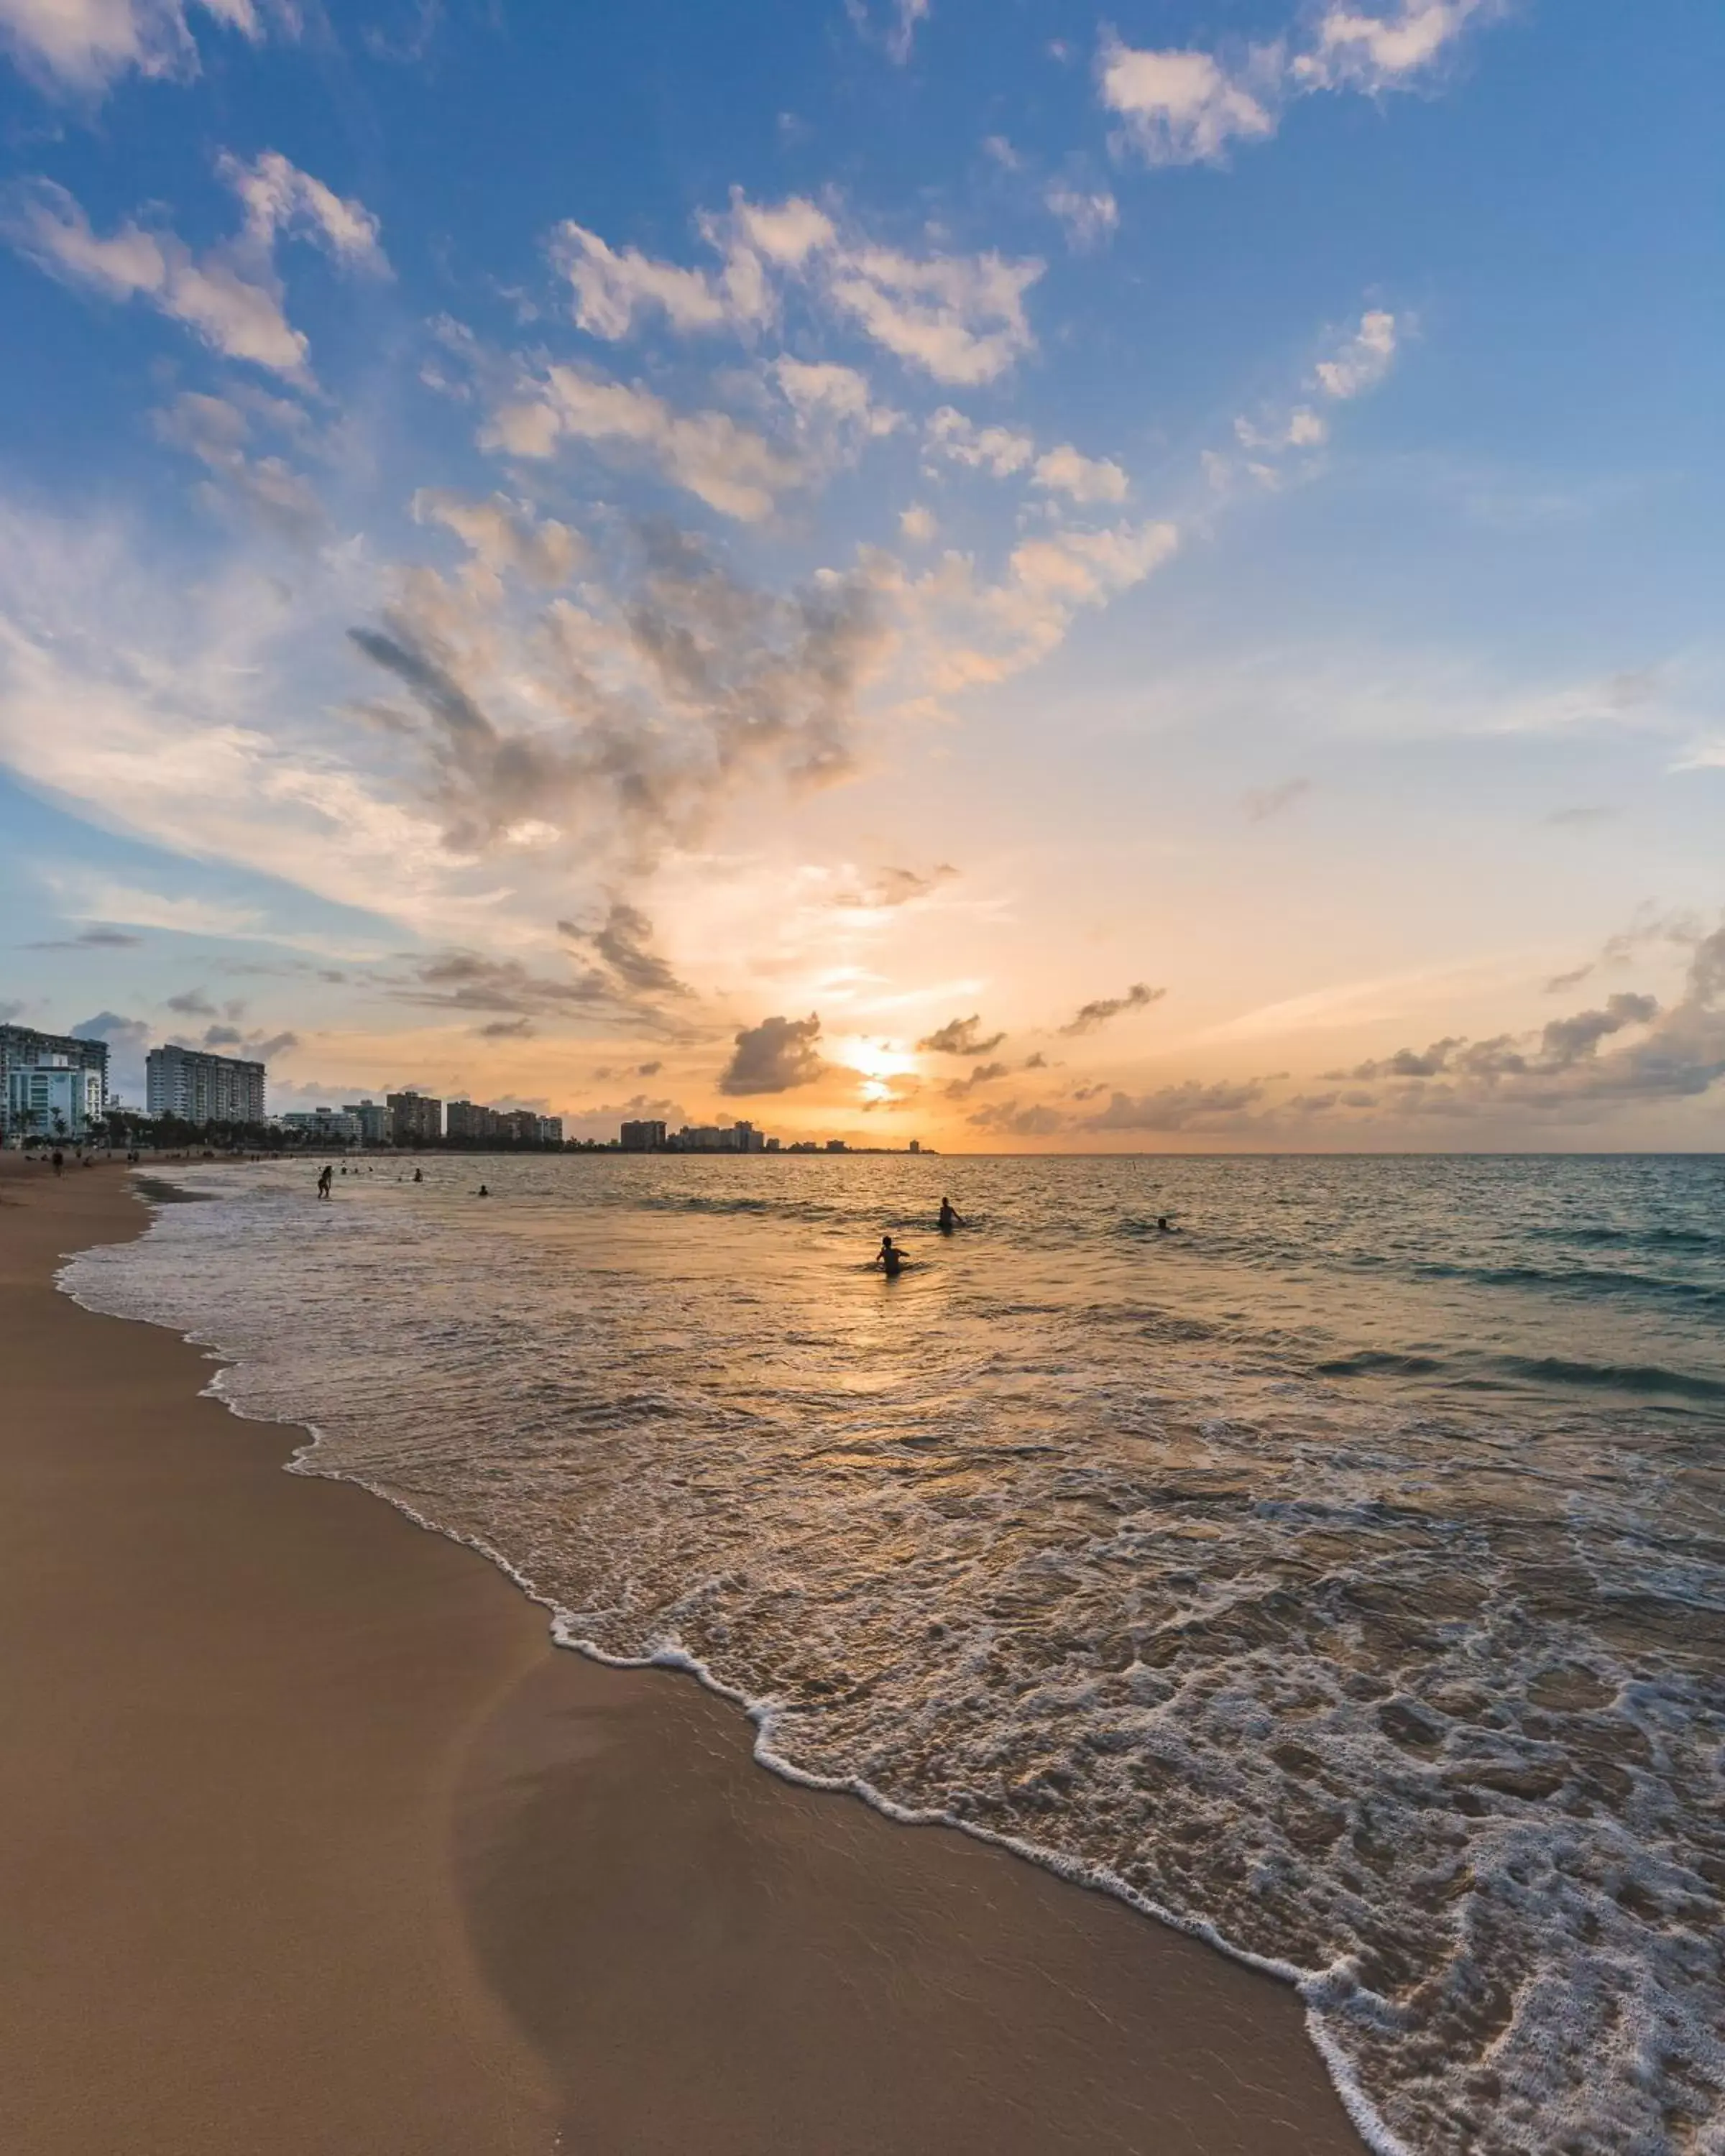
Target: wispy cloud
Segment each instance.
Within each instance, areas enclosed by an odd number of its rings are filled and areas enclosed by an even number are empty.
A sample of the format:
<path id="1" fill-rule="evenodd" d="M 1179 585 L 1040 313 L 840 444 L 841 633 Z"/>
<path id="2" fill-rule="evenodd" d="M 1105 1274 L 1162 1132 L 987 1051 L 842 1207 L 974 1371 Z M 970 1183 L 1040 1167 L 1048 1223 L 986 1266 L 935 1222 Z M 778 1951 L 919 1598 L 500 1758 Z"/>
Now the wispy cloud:
<path id="1" fill-rule="evenodd" d="M 291 233 L 310 237 L 342 268 L 377 274 L 385 268 L 374 220 L 358 203 L 344 200 L 275 152 L 265 152 L 250 165 L 224 155 L 218 171 L 241 199 L 242 230 L 233 240 L 198 254 L 165 225 L 148 226 L 127 218 L 106 235 L 95 231 L 82 207 L 64 187 L 43 178 L 19 182 L 8 192 L 0 209 L 0 233 L 22 254 L 62 282 L 119 303 L 137 300 L 187 328 L 223 357 L 249 362 L 296 383 L 310 381 L 308 340 L 287 319 L 273 250 L 279 236 Z"/>
<path id="2" fill-rule="evenodd" d="M 1132 48 L 1111 33 L 1102 43 L 1096 64 L 1101 100 L 1121 123 L 1117 141 L 1154 166 L 1221 162 L 1233 146 L 1265 141 L 1275 134 L 1289 101 L 1318 92 L 1346 90 L 1372 95 L 1416 87 L 1430 80 L 1471 23 L 1499 13 L 1497 0 L 1399 0 L 1386 10 L 1331 5 L 1317 14 L 1303 33 L 1214 53 L 1199 49 Z"/>
<path id="3" fill-rule="evenodd" d="M 1243 796 L 1243 804 L 1249 819 L 1255 823 L 1266 821 L 1284 812 L 1311 792 L 1312 785 L 1309 779 L 1299 776 L 1267 788 L 1250 789 Z"/>
<path id="4" fill-rule="evenodd" d="M 135 71 L 146 77 L 184 79 L 198 72 L 198 52 L 191 26 L 193 12 L 255 44 L 263 37 L 267 21 L 290 33 L 297 21 L 292 9 L 264 0 L 0 0 L 0 41 L 26 74 L 44 90 L 74 95 L 98 97 L 123 75 Z"/>
<path id="5" fill-rule="evenodd" d="M 983 1036 L 979 1013 L 947 1023 L 916 1042 L 917 1050 L 965 1058 L 985 1056 L 1007 1038 L 1004 1030 Z"/>
<path id="6" fill-rule="evenodd" d="M 880 243 L 813 201 L 794 196 L 776 204 L 756 203 L 738 193 L 727 211 L 701 218 L 701 237 L 719 258 L 717 268 L 675 264 L 632 248 L 614 249 L 601 235 L 572 223 L 560 227 L 552 242 L 552 262 L 571 284 L 575 321 L 591 335 L 614 342 L 634 334 L 639 318 L 656 319 L 678 332 L 753 335 L 775 320 L 791 294 L 856 331 L 906 365 L 945 383 L 972 385 L 993 381 L 1034 346 L 1024 301 L 1045 269 L 1040 259 L 1011 259 L 991 250 L 970 255 L 934 248 L 921 252 Z"/>
<path id="7" fill-rule="evenodd" d="M 1062 224 L 1069 247 L 1076 254 L 1087 254 L 1105 246 L 1115 235 L 1120 223 L 1119 204 L 1112 191 L 1102 187 L 1086 187 L 1068 182 L 1057 182 L 1050 187 L 1044 197 L 1045 207 Z"/>
<path id="8" fill-rule="evenodd" d="M 567 366 L 552 365 L 495 410 L 480 434 L 480 445 L 529 460 L 550 459 L 564 442 L 584 443 L 614 458 L 633 459 L 655 465 L 665 478 L 723 515 L 750 523 L 770 516 L 781 495 L 802 484 L 809 475 L 800 459 L 719 410 L 680 413 L 646 387 L 598 377 Z"/>
<path id="9" fill-rule="evenodd" d="M 1168 990 L 1141 983 L 1132 984 L 1123 995 L 1095 999 L 1081 1006 L 1072 1019 L 1058 1029 L 1063 1035 L 1077 1036 L 1091 1033 L 1121 1014 L 1146 1009 L 1165 997 Z"/>

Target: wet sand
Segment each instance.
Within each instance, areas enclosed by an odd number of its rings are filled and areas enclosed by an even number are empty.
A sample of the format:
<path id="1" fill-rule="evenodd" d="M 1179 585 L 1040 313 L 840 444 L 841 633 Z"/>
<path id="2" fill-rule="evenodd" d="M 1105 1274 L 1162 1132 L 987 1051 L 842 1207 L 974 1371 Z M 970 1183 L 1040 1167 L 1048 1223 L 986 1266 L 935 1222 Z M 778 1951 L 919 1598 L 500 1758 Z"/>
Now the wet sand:
<path id="1" fill-rule="evenodd" d="M 141 1230 L 146 1215 L 117 1168 L 49 1174 L 0 1154 L 0 1881 L 8 1947 L 0 1963 L 0 2145 L 12 2156 L 482 2156 L 560 2149 L 588 2156 L 742 2156 L 766 2150 L 1034 2156 L 1109 2149 L 1168 2156 L 1357 2156 L 1361 2145 L 1307 2043 L 1292 1993 L 1112 1902 L 950 1830 L 900 1827 L 851 1799 L 795 1789 L 753 1765 L 745 1720 L 683 1676 L 608 1671 L 549 1646 L 544 1617 L 490 1566 L 352 1487 L 279 1472 L 295 1439 L 198 1397 L 209 1363 L 165 1331 L 85 1313 L 50 1286 L 64 1254 Z"/>

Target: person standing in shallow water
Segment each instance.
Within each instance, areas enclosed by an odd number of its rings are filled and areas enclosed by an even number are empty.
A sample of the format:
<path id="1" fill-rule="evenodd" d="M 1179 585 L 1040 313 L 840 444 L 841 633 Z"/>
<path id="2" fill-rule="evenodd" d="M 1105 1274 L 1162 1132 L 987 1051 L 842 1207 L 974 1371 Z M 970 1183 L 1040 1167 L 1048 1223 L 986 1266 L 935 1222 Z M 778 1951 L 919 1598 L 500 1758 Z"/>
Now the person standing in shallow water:
<path id="1" fill-rule="evenodd" d="M 957 1214 L 949 1197 L 944 1195 L 941 1201 L 937 1225 L 939 1233 L 950 1235 L 957 1229 L 965 1224 L 961 1217 Z"/>
<path id="2" fill-rule="evenodd" d="M 326 1163 L 322 1168 L 317 1179 L 317 1191 L 320 1200 L 327 1200 L 331 1198 L 333 1177 L 331 1168 Z"/>
<path id="3" fill-rule="evenodd" d="M 872 1263 L 882 1270 L 889 1279 L 896 1278 L 902 1270 L 904 1262 L 902 1252 L 895 1245 L 890 1235 L 884 1235 L 880 1250 Z"/>

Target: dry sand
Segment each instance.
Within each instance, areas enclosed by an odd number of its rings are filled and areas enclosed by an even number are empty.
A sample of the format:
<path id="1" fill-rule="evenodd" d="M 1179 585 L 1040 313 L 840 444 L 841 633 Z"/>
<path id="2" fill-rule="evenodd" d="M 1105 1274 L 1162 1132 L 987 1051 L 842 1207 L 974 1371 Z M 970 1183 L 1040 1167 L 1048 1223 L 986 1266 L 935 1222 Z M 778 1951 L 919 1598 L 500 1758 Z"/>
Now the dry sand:
<path id="1" fill-rule="evenodd" d="M 0 1155 L 0 2147 L 10 2156 L 751 2156 L 770 2150 L 839 2156 L 1043 2156 L 1111 2150 L 1168 2156 L 1358 2156 L 1360 2144 L 1307 2041 L 1292 1994 L 1113 1902 L 949 1830 L 898 1827 L 853 1800 L 793 1789 L 753 1765 L 743 1718 L 679 1676 L 608 1671 L 548 1646 L 543 1616 L 489 1566 L 352 1487 L 279 1473 L 292 1440 L 197 1397 L 208 1364 L 167 1332 L 84 1312 L 49 1284 L 62 1255 L 139 1230 L 145 1215 L 117 1168 L 48 1173 Z"/>

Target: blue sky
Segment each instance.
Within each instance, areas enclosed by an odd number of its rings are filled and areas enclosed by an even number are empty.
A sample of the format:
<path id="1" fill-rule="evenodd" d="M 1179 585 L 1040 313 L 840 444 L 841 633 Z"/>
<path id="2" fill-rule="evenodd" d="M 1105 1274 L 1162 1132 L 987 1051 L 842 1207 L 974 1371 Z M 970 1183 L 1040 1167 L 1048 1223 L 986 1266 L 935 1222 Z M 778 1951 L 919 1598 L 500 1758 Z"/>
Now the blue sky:
<path id="1" fill-rule="evenodd" d="M 165 1036 L 268 1050 L 279 1105 L 405 1084 L 544 1104 L 603 1132 L 629 1105 L 956 1146 L 1717 1146 L 1725 1055 L 1725 704 L 1718 635 L 1722 162 L 1708 90 L 1725 59 L 1725 17 L 1567 0 L 1319 0 L 1313 5 L 655 4 L 290 6 L 262 0 L 0 0 L 0 296 L 10 383 L 0 434 L 0 1005 L 55 1026 L 100 1018 L 126 1048 Z"/>

